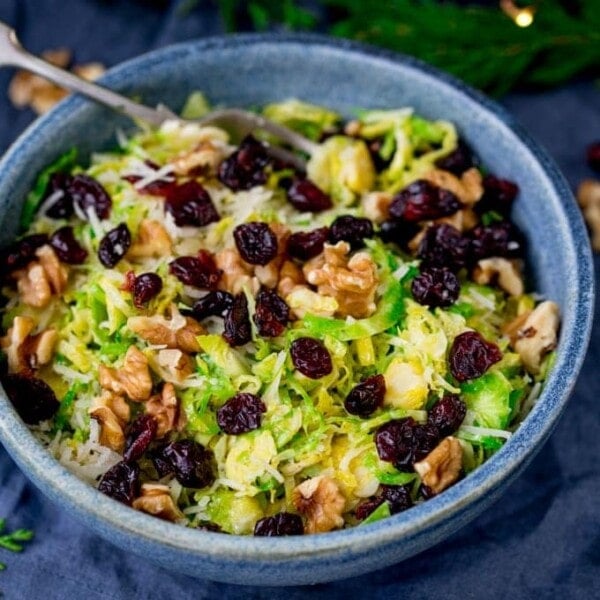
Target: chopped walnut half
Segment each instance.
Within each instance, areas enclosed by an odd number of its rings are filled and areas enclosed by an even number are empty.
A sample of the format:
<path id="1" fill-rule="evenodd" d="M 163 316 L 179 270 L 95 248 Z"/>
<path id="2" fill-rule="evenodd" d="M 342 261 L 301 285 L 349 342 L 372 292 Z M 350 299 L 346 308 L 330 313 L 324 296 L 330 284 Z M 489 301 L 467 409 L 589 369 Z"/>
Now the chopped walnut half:
<path id="1" fill-rule="evenodd" d="M 54 329 L 48 329 L 35 335 L 30 335 L 35 327 L 35 322 L 32 318 L 24 316 L 16 316 L 13 321 L 12 327 L 7 331 L 7 335 L 0 339 L 0 345 L 7 355 L 9 372 L 17 373 L 34 369 L 49 363 L 52 359 L 58 338 L 58 332 Z"/>
<path id="2" fill-rule="evenodd" d="M 342 516 L 345 505 L 345 499 L 341 492 L 337 483 L 331 478 L 324 476 L 318 476 L 307 480 L 298 485 L 292 492 L 292 501 L 297 510 L 307 518 L 305 529 L 307 533 L 317 533 L 330 531 L 343 526 L 344 520 Z"/>
<path id="3" fill-rule="evenodd" d="M 157 422 L 157 438 L 161 438 L 174 429 L 181 430 L 185 425 L 185 415 L 180 410 L 179 402 L 174 387 L 172 383 L 166 383 L 163 387 L 161 394 L 153 395 L 146 403 L 146 413 L 154 417 Z"/>
<path id="4" fill-rule="evenodd" d="M 141 495 L 133 501 L 133 508 L 169 521 L 176 521 L 184 517 L 174 502 L 168 486 L 155 483 L 144 483 L 141 487 Z"/>
<path id="5" fill-rule="evenodd" d="M 539 372 L 543 356 L 556 347 L 559 322 L 559 309 L 557 304 L 551 301 L 541 302 L 533 311 L 517 317 L 519 326 L 515 327 L 510 324 L 506 328 L 511 338 L 511 343 L 514 349 L 520 356 L 526 369 L 531 373 L 535 374 Z"/>
<path id="6" fill-rule="evenodd" d="M 444 490 L 454 483 L 458 479 L 462 466 L 462 448 L 458 439 L 454 437 L 450 436 L 445 438 L 422 460 L 414 464 L 414 468 L 421 478 L 422 482 L 436 494 Z"/>
<path id="7" fill-rule="evenodd" d="M 439 169 L 435 169 L 425 174 L 424 178 L 434 184 L 451 192 L 468 207 L 478 202 L 483 194 L 482 176 L 478 169 L 474 168 L 470 168 L 462 174 L 460 178 L 447 171 Z"/>
<path id="8" fill-rule="evenodd" d="M 17 280 L 17 287 L 23 302 L 35 308 L 43 308 L 47 306 L 54 295 L 59 295 L 65 290 L 68 278 L 68 270 L 66 266 L 61 264 L 53 249 L 48 245 L 44 245 L 36 251 L 37 260 L 32 261 L 26 268 L 15 272 L 14 276 Z"/>
<path id="9" fill-rule="evenodd" d="M 448 224 L 456 228 L 457 230 L 462 232 L 471 229 L 477 225 L 479 221 L 477 214 L 470 207 L 466 207 L 449 216 L 440 218 L 433 221 L 433 223 L 439 224 L 444 223 Z"/>
<path id="10" fill-rule="evenodd" d="M 200 351 L 200 347 L 197 341 L 197 337 L 206 333 L 204 328 L 194 319 L 190 317 L 183 317 L 174 304 L 170 308 L 170 319 L 157 314 L 151 317 L 141 316 L 129 317 L 127 324 L 129 329 L 147 342 L 154 345 L 163 345 L 172 349 L 179 349 L 187 353 L 195 353 Z"/>
<path id="11" fill-rule="evenodd" d="M 100 397 L 94 399 L 89 411 L 90 417 L 98 421 L 100 428 L 100 435 L 99 440 L 101 444 L 108 447 L 117 452 L 122 452 L 125 445 L 125 437 L 124 430 L 125 424 L 130 420 L 130 409 L 125 399 L 121 396 L 105 390 Z"/>
<path id="12" fill-rule="evenodd" d="M 293 262 L 289 260 L 285 260 L 281 266 L 279 273 L 279 281 L 277 285 L 277 291 L 280 296 L 284 298 L 290 294 L 295 287 L 305 283 L 305 279 L 301 269 Z"/>
<path id="13" fill-rule="evenodd" d="M 476 283 L 484 285 L 492 283 L 497 283 L 501 289 L 513 296 L 521 296 L 524 292 L 524 286 L 519 267 L 516 262 L 504 258 L 495 257 L 479 260 L 473 272 L 473 279 Z"/>
<path id="14" fill-rule="evenodd" d="M 294 287 L 290 293 L 284 297 L 292 313 L 292 316 L 301 319 L 308 313 L 324 317 L 332 317 L 338 309 L 338 303 L 333 297 L 322 295 L 316 292 L 305 285 L 299 285 Z"/>
<path id="15" fill-rule="evenodd" d="M 226 156 L 226 152 L 222 146 L 215 145 L 214 141 L 204 140 L 199 143 L 194 149 L 179 156 L 172 163 L 175 174 L 184 176 L 190 174 L 201 172 L 212 175 L 216 173 L 220 164 Z"/>
<path id="16" fill-rule="evenodd" d="M 275 288 L 278 284 L 280 277 L 280 272 L 285 259 L 285 253 L 288 239 L 291 233 L 290 229 L 284 225 L 277 223 L 271 223 L 270 227 L 277 239 L 278 245 L 277 255 L 270 262 L 263 266 L 257 264 L 254 268 L 254 273 L 259 282 L 263 285 L 270 288 Z"/>
<path id="17" fill-rule="evenodd" d="M 386 220 L 389 216 L 389 207 L 392 202 L 393 198 L 392 194 L 385 192 L 375 191 L 377 192 L 371 192 L 365 195 L 362 200 L 362 204 L 364 215 L 372 221 L 379 224 Z"/>
<path id="18" fill-rule="evenodd" d="M 152 381 L 146 356 L 135 346 L 130 346 L 126 353 L 123 366 L 120 368 L 113 368 L 101 365 L 99 369 L 99 380 L 102 387 L 119 395 L 125 394 L 129 398 L 134 401 L 140 402 L 148 399 L 150 395 L 152 387 Z"/>
<path id="19" fill-rule="evenodd" d="M 318 287 L 319 294 L 333 297 L 338 303 L 337 313 L 341 316 L 351 316 L 357 318 L 369 317 L 376 310 L 375 297 L 378 282 L 376 266 L 369 254 L 361 251 L 348 258 L 350 247 L 348 243 L 342 241 L 335 245 L 325 244 L 323 252 L 318 256 L 308 261 L 303 268 L 304 275 L 309 283 Z"/>
<path id="20" fill-rule="evenodd" d="M 580 185 L 577 192 L 577 198 L 585 219 L 591 231 L 591 238 L 593 249 L 598 252 L 600 249 L 600 181 L 590 180 L 585 180 Z"/>
<path id="21" fill-rule="evenodd" d="M 140 223 L 136 239 L 129 249 L 127 254 L 127 258 L 133 261 L 146 258 L 166 256 L 170 254 L 172 250 L 172 241 L 164 226 L 158 221 L 148 219 L 144 219 Z"/>
<path id="22" fill-rule="evenodd" d="M 258 292 L 260 285 L 258 281 L 253 275 L 253 270 L 251 265 L 244 262 L 236 248 L 227 248 L 215 254 L 215 262 L 217 267 L 223 271 L 218 287 L 235 295 L 241 292 L 246 285 L 254 294 Z"/>
<path id="23" fill-rule="evenodd" d="M 165 349 L 159 351 L 157 355 L 156 364 L 159 373 L 165 381 L 177 384 L 181 384 L 194 372 L 195 364 L 193 359 L 188 355 L 177 349 Z"/>

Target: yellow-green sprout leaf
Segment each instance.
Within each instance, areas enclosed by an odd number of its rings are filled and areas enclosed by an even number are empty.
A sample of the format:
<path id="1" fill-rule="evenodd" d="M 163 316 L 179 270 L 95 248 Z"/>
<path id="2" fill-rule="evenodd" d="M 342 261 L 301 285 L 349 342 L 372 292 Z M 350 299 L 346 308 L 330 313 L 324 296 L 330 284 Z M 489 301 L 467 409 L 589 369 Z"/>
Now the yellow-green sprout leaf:
<path id="1" fill-rule="evenodd" d="M 257 498 L 245 496 L 239 497 L 234 492 L 224 489 L 219 489 L 213 495 L 207 511 L 211 521 L 217 524 L 226 532 L 237 535 L 252 534 L 255 523 L 265 515 Z"/>

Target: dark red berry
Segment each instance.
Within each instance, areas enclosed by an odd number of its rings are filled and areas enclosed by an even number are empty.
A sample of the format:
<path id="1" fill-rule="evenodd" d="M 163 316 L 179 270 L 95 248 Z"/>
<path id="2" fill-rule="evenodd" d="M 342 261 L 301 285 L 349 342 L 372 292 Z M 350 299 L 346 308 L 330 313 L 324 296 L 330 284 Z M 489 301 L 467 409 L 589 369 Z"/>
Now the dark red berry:
<path id="1" fill-rule="evenodd" d="M 32 234 L 24 237 L 14 242 L 0 251 L 0 275 L 4 276 L 24 267 L 32 261 L 36 259 L 36 250 L 48 242 L 48 236 L 45 234 Z"/>
<path id="2" fill-rule="evenodd" d="M 375 436 L 375 442 L 378 454 L 381 460 L 393 463 L 398 470 L 405 471 L 412 471 L 414 463 L 422 459 L 434 449 L 439 440 L 439 433 L 436 427 L 429 425 L 421 425 L 415 422 L 412 416 L 390 421 L 377 430 Z"/>
<path id="3" fill-rule="evenodd" d="M 594 171 L 600 172 L 600 140 L 593 143 L 588 146 L 586 154 L 588 164 Z"/>
<path id="4" fill-rule="evenodd" d="M 460 139 L 456 149 L 446 156 L 435 161 L 435 165 L 440 169 L 448 171 L 458 176 L 462 175 L 467 170 L 472 167 L 477 165 L 478 163 L 468 145 Z"/>
<path id="5" fill-rule="evenodd" d="M 524 252 L 524 239 L 523 235 L 517 227 L 512 223 L 508 221 L 500 221 L 486 226 L 479 225 L 467 233 L 471 243 L 471 252 L 474 261 L 490 257 L 500 257 L 517 258 L 522 256 Z"/>
<path id="6" fill-rule="evenodd" d="M 224 318 L 224 329 L 223 336 L 230 346 L 240 346 L 248 343 L 251 339 L 251 326 L 248 308 L 247 299 L 244 293 L 240 293 L 234 296 L 232 307 L 226 314 Z"/>
<path id="7" fill-rule="evenodd" d="M 435 185 L 426 180 L 417 180 L 396 194 L 389 208 L 389 213 L 392 218 L 415 223 L 420 221 L 437 219 L 454 214 L 463 206 L 456 196 L 450 191 Z"/>
<path id="8" fill-rule="evenodd" d="M 383 222 L 380 226 L 379 235 L 384 242 L 395 244 L 405 251 L 408 251 L 408 244 L 419 232 L 419 224 L 390 219 Z"/>
<path id="9" fill-rule="evenodd" d="M 169 443 L 162 450 L 162 455 L 171 465 L 176 478 L 183 486 L 193 488 L 202 488 L 212 484 L 215 480 L 214 467 L 214 457 L 212 452 L 200 444 L 192 440 L 182 440 Z"/>
<path id="10" fill-rule="evenodd" d="M 274 290 L 262 289 L 257 296 L 256 303 L 255 313 L 253 318 L 258 330 L 259 335 L 266 337 L 276 337 L 282 334 L 290 318 L 290 312 L 287 304 Z"/>
<path id="11" fill-rule="evenodd" d="M 111 198 L 104 188 L 98 181 L 87 175 L 82 174 L 78 174 L 67 179 L 66 192 L 73 202 L 85 216 L 90 208 L 94 210 L 99 219 L 107 219 L 110 215 L 112 204 Z"/>
<path id="12" fill-rule="evenodd" d="M 428 423 L 437 427 L 442 437 L 452 435 L 461 425 L 465 417 L 467 408 L 465 403 L 461 400 L 459 396 L 447 394 L 435 403 L 428 412 Z"/>
<path id="13" fill-rule="evenodd" d="M 141 458 L 144 453 L 148 448 L 151 442 L 155 439 L 157 431 L 157 422 L 153 416 L 146 414 L 141 414 L 127 428 L 125 444 L 125 449 L 123 455 L 123 461 L 128 462 L 135 461 Z"/>
<path id="14" fill-rule="evenodd" d="M 265 145 L 257 140 L 249 134 L 241 143 L 238 150 L 234 152 L 231 156 L 224 160 L 219 167 L 218 176 L 219 180 L 225 185 L 234 191 L 247 190 L 255 186 L 265 183 L 266 179 L 265 168 L 269 162 L 269 158 L 266 149 Z"/>
<path id="15" fill-rule="evenodd" d="M 59 408 L 59 404 L 53 391 L 47 383 L 42 380 L 27 374 L 22 373 L 2 376 L 2 385 L 9 399 L 22 420 L 29 425 L 34 425 L 53 417 Z"/>
<path id="16" fill-rule="evenodd" d="M 375 169 L 378 173 L 388 168 L 390 164 L 392 159 L 392 155 L 387 159 L 383 158 L 380 152 L 384 144 L 384 138 L 381 137 L 370 140 L 365 140 L 372 160 L 374 165 Z"/>
<path id="17" fill-rule="evenodd" d="M 180 257 L 172 261 L 169 265 L 169 272 L 176 277 L 183 283 L 201 289 L 214 289 L 217 285 L 222 275 L 222 270 L 217 268 L 213 255 L 209 252 L 201 249 L 196 257 L 190 256 L 186 256 Z"/>
<path id="18" fill-rule="evenodd" d="M 386 389 L 385 379 L 383 375 L 378 374 L 367 378 L 355 386 L 350 392 L 345 400 L 344 405 L 348 413 L 365 418 L 369 416 L 378 408 L 382 405 Z"/>
<path id="19" fill-rule="evenodd" d="M 170 189 L 166 197 L 165 204 L 165 210 L 172 215 L 177 226 L 192 226 L 201 227 L 219 221 L 220 217 L 208 193 L 200 184 L 193 180 L 176 186 Z"/>
<path id="20" fill-rule="evenodd" d="M 256 522 L 254 530 L 254 536 L 272 537 L 277 536 L 302 535 L 304 532 L 303 522 L 300 516 L 296 514 L 286 512 L 282 512 L 272 516 L 263 518 Z"/>
<path id="21" fill-rule="evenodd" d="M 381 496 L 374 496 L 362 502 L 356 507 L 355 512 L 355 516 L 358 520 L 362 521 L 366 518 L 373 512 L 382 504 L 383 504 L 384 500 Z"/>
<path id="22" fill-rule="evenodd" d="M 67 219 L 71 217 L 74 211 L 73 204 L 73 199 L 68 191 L 68 187 L 73 178 L 71 175 L 59 172 L 51 175 L 44 199 L 42 201 L 41 205 L 44 205 L 52 196 L 52 200 L 45 211 L 46 216 L 52 219 Z"/>
<path id="23" fill-rule="evenodd" d="M 144 273 L 134 278 L 132 293 L 134 305 L 138 308 L 142 308 L 152 299 L 159 294 L 162 289 L 163 285 L 162 279 L 155 273 Z"/>
<path id="24" fill-rule="evenodd" d="M 50 239 L 50 244 L 61 261 L 68 264 L 82 264 L 87 257 L 88 253 L 79 243 L 74 236 L 73 229 L 69 226 L 65 226 L 54 232 Z"/>
<path id="25" fill-rule="evenodd" d="M 458 298 L 460 291 L 460 284 L 458 279 L 453 272 L 445 268 L 430 267 L 424 270 L 412 280 L 411 289 L 414 298 L 418 303 L 432 307 L 446 307 L 452 305 Z"/>
<path id="26" fill-rule="evenodd" d="M 326 226 L 309 231 L 293 233 L 288 239 L 287 246 L 287 251 L 290 256 L 299 260 L 304 261 L 308 260 L 318 255 L 323 251 L 324 243 L 328 240 L 329 230 Z"/>
<path id="27" fill-rule="evenodd" d="M 233 295 L 224 291 L 212 291 L 205 296 L 194 303 L 192 310 L 192 314 L 197 320 L 201 320 L 211 316 L 215 316 L 224 317 L 233 305 Z"/>
<path id="28" fill-rule="evenodd" d="M 140 483 L 139 485 L 140 468 L 135 462 L 129 463 L 123 462 L 119 462 L 107 471 L 102 477 L 98 486 L 99 491 L 112 498 L 127 505 L 131 505 L 139 493 Z"/>
<path id="29" fill-rule="evenodd" d="M 271 261 L 277 255 L 278 247 L 277 237 L 270 227 L 265 222 L 249 222 L 236 227 L 233 233 L 236 246 L 243 260 L 250 264 L 259 265 L 265 265 Z"/>
<path id="30" fill-rule="evenodd" d="M 131 244 L 131 235 L 126 224 L 122 223 L 115 228 L 109 231 L 102 239 L 99 244 L 98 255 L 100 261 L 106 268 L 113 268 L 126 254 Z"/>
<path id="31" fill-rule="evenodd" d="M 159 478 L 162 478 L 173 473 L 174 468 L 169 458 L 166 457 L 164 453 L 167 444 L 163 444 L 147 450 L 147 457 L 150 458 L 157 472 Z"/>
<path id="32" fill-rule="evenodd" d="M 329 240 L 333 245 L 341 241 L 345 241 L 349 243 L 352 249 L 356 249 L 364 246 L 364 239 L 373 237 L 374 233 L 372 222 L 366 218 L 360 218 L 349 215 L 343 215 L 336 218 L 331 225 L 329 232 Z"/>
<path id="33" fill-rule="evenodd" d="M 484 190 L 483 195 L 473 208 L 480 214 L 490 211 L 494 211 L 503 215 L 509 215 L 513 203 L 518 194 L 519 190 L 518 186 L 514 183 L 508 180 L 498 178 L 493 175 L 488 175 L 483 178 L 483 186 Z"/>
<path id="34" fill-rule="evenodd" d="M 453 271 L 457 271 L 466 265 L 470 257 L 470 247 L 469 240 L 461 235 L 459 231 L 450 225 L 446 224 L 430 225 L 424 235 L 418 247 L 417 255 L 422 261 L 422 266 L 426 268 L 435 267 L 445 267 Z"/>
<path id="35" fill-rule="evenodd" d="M 217 422 L 222 431 L 230 435 L 237 435 L 260 428 L 262 415 L 267 409 L 261 398 L 255 395 L 250 393 L 238 393 L 224 404 L 217 410 Z"/>
<path id="36" fill-rule="evenodd" d="M 477 331 L 468 331 L 459 335 L 454 339 L 449 356 L 449 364 L 451 373 L 457 380 L 461 382 L 479 377 L 485 373 L 491 366 L 502 359 L 502 353 L 497 345 L 484 339 Z"/>
<path id="37" fill-rule="evenodd" d="M 390 511 L 392 514 L 396 514 L 410 508 L 413 504 L 410 492 L 410 486 L 408 485 L 395 486 L 391 485 L 381 485 L 380 496 L 390 504 Z"/>
<path id="38" fill-rule="evenodd" d="M 333 204 L 331 198 L 326 194 L 311 181 L 307 179 L 296 177 L 287 191 L 287 199 L 298 211 L 305 212 L 320 212 L 332 208 Z"/>
<path id="39" fill-rule="evenodd" d="M 293 341 L 290 348 L 290 352 L 293 364 L 297 370 L 307 377 L 314 379 L 319 379 L 331 373 L 333 369 L 331 357 L 328 351 L 322 342 L 316 339 L 308 337 L 302 337 Z"/>

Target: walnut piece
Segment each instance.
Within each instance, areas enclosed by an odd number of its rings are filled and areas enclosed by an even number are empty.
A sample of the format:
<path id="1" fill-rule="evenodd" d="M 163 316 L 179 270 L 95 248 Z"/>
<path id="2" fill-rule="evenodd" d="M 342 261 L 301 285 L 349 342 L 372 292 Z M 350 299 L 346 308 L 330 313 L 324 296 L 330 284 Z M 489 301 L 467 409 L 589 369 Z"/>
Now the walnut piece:
<path id="1" fill-rule="evenodd" d="M 126 353 L 123 366 L 119 369 L 101 365 L 99 369 L 99 380 L 102 387 L 118 395 L 126 395 L 129 399 L 139 402 L 147 400 L 150 395 L 152 387 L 152 381 L 146 356 L 135 346 L 130 346 Z"/>
<path id="2" fill-rule="evenodd" d="M 362 200 L 362 204 L 364 216 L 376 223 L 380 224 L 389 217 L 389 207 L 392 202 L 393 198 L 392 194 L 385 192 L 375 191 L 377 192 L 371 192 L 365 195 Z"/>
<path id="3" fill-rule="evenodd" d="M 422 460 L 414 464 L 414 468 L 421 478 L 422 482 L 436 494 L 446 489 L 458 479 L 462 466 L 462 449 L 459 440 L 454 437 L 450 436 L 445 438 Z"/>
<path id="4" fill-rule="evenodd" d="M 253 270 L 252 266 L 244 262 L 236 248 L 227 248 L 215 254 L 215 262 L 217 267 L 223 271 L 218 287 L 235 295 L 241 292 L 244 287 L 248 287 L 253 294 L 258 292 L 260 285 L 258 281 L 253 275 Z"/>
<path id="5" fill-rule="evenodd" d="M 341 241 L 334 245 L 325 244 L 323 253 L 305 263 L 303 271 L 307 281 L 311 284 L 317 286 L 319 294 L 333 297 L 338 303 L 337 314 L 341 316 L 351 316 L 357 318 L 368 317 L 376 311 L 375 296 L 378 283 L 376 266 L 369 254 L 361 251 L 348 258 L 350 247 L 347 242 Z"/>
<path id="6" fill-rule="evenodd" d="M 307 533 L 317 533 L 330 531 L 343 526 L 344 520 L 342 516 L 345 505 L 345 499 L 341 492 L 337 483 L 332 479 L 326 476 L 318 476 L 307 480 L 298 485 L 292 492 L 292 501 L 297 510 L 307 518 L 305 529 Z"/>
<path id="7" fill-rule="evenodd" d="M 480 200 L 483 193 L 482 175 L 477 168 L 470 168 L 462 174 L 460 178 L 447 171 L 439 169 L 435 169 L 425 174 L 424 178 L 434 184 L 451 192 L 467 206 L 471 206 Z"/>
<path id="8" fill-rule="evenodd" d="M 277 285 L 277 293 L 284 298 L 289 295 L 296 286 L 304 284 L 305 282 L 304 276 L 301 269 L 293 262 L 289 260 L 285 260 L 282 264 L 279 273 L 279 281 Z"/>
<path id="9" fill-rule="evenodd" d="M 171 349 L 179 349 L 187 353 L 196 353 L 201 350 L 196 337 L 207 332 L 194 318 L 182 316 L 175 305 L 171 305 L 169 319 L 158 314 L 151 317 L 141 316 L 129 317 L 127 324 L 129 329 L 147 342 L 154 345 L 163 345 Z"/>
<path id="10" fill-rule="evenodd" d="M 543 301 L 534 310 L 519 317 L 519 327 L 513 327 L 509 324 L 508 329 L 512 332 L 511 343 L 514 349 L 520 356 L 526 369 L 534 375 L 539 372 L 543 356 L 556 347 L 559 322 L 559 309 L 557 304 L 551 301 Z"/>
<path id="11" fill-rule="evenodd" d="M 595 251 L 600 252 L 600 181 L 590 180 L 585 180 L 580 185 L 577 192 L 577 198 L 585 219 L 590 229 L 592 246 Z"/>
<path id="12" fill-rule="evenodd" d="M 157 438 L 161 438 L 174 429 L 181 430 L 185 425 L 185 415 L 180 410 L 179 402 L 174 387 L 172 383 L 165 383 L 161 393 L 153 396 L 146 402 L 146 413 L 154 417 L 157 422 Z"/>
<path id="13" fill-rule="evenodd" d="M 301 319 L 308 313 L 324 317 L 332 317 L 338 309 L 338 302 L 332 297 L 319 294 L 305 285 L 297 285 L 284 298 L 289 307 L 293 317 Z"/>
<path id="14" fill-rule="evenodd" d="M 122 453 L 125 446 L 125 437 L 124 430 L 125 424 L 130 420 L 130 409 L 125 399 L 121 396 L 105 390 L 100 397 L 94 399 L 89 411 L 90 417 L 98 421 L 100 428 L 100 435 L 99 440 L 101 444 L 108 447 L 117 452 Z"/>
<path id="15" fill-rule="evenodd" d="M 166 349 L 158 351 L 156 362 L 157 369 L 163 380 L 176 384 L 181 384 L 194 372 L 195 364 L 194 360 L 188 355 L 177 349 Z"/>
<path id="16" fill-rule="evenodd" d="M 501 289 L 513 296 L 521 296 L 524 292 L 524 286 L 519 267 L 517 263 L 508 259 L 499 257 L 494 257 L 479 260 L 473 272 L 473 279 L 476 283 L 484 285 L 492 283 L 497 283 Z"/>
<path id="17" fill-rule="evenodd" d="M 178 156 L 172 164 L 175 174 L 184 176 L 190 174 L 201 172 L 211 175 L 216 174 L 218 168 L 226 155 L 223 147 L 215 145 L 211 140 L 203 140 L 194 149 Z"/>
<path id="18" fill-rule="evenodd" d="M 157 221 L 148 219 L 144 219 L 140 223 L 136 239 L 129 249 L 127 254 L 127 258 L 133 261 L 147 258 L 156 257 L 155 258 L 171 254 L 172 248 L 172 240 L 163 225 Z"/>
<path id="19" fill-rule="evenodd" d="M 141 487 L 141 496 L 134 500 L 132 506 L 136 509 L 169 521 L 176 521 L 184 517 L 174 502 L 168 486 L 155 483 L 144 483 Z"/>
<path id="20" fill-rule="evenodd" d="M 8 328 L 7 335 L 0 339 L 0 345 L 7 355 L 9 373 L 17 373 L 34 369 L 49 363 L 52 359 L 58 338 L 58 332 L 54 329 L 48 329 L 35 335 L 30 335 L 35 327 L 35 322 L 32 318 L 25 316 L 16 316 L 13 321 L 12 327 Z"/>

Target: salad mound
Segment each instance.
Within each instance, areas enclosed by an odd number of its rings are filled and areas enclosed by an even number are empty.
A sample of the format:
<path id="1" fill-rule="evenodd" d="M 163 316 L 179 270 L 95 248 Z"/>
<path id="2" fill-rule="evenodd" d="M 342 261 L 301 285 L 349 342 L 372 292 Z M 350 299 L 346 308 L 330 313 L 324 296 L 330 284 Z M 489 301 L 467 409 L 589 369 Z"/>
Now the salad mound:
<path id="1" fill-rule="evenodd" d="M 155 130 L 143 129 L 128 137 L 119 131 L 116 150 L 94 154 L 85 168 L 73 149 L 43 171 L 24 204 L 22 223 L 25 234 L 2 252 L 2 385 L 21 417 L 62 464 L 107 495 L 138 510 L 190 527 L 263 536 L 311 534 L 369 523 L 409 509 L 449 488 L 499 450 L 535 403 L 554 358 L 559 318 L 557 304 L 527 292 L 522 274 L 525 238 L 509 217 L 518 185 L 486 172 L 450 122 L 426 120 L 409 109 L 363 111 L 346 123 L 336 111 L 294 100 L 264 106 L 264 115 L 319 142 L 303 173 L 269 155 L 269 140 L 249 136 L 236 146 L 222 129 L 170 122 Z M 200 93 L 191 96 L 185 116 L 199 116 L 207 105 Z"/>

